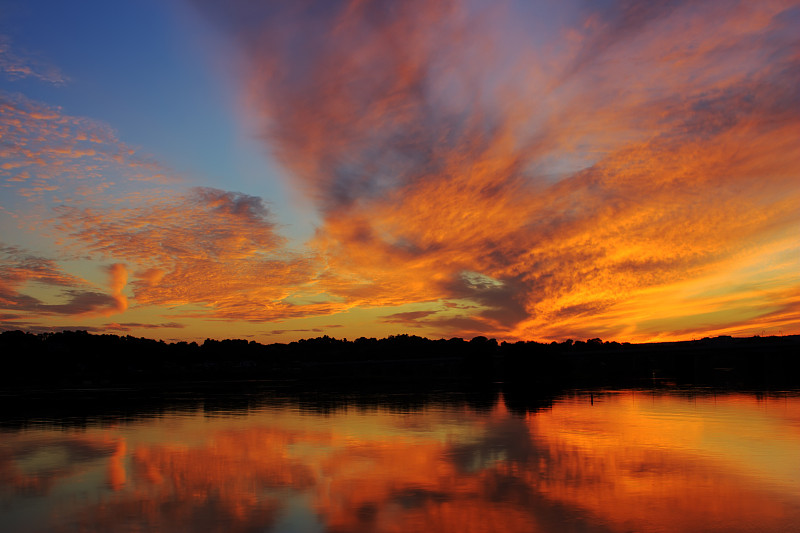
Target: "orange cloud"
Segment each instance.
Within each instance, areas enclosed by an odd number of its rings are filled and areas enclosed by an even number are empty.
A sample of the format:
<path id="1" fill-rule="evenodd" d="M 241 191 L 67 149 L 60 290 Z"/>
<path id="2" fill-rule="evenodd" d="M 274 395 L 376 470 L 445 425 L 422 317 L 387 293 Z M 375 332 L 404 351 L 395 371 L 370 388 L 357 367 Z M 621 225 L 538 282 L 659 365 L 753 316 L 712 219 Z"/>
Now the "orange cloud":
<path id="1" fill-rule="evenodd" d="M 111 295 L 68 289 L 66 304 L 47 304 L 34 297 L 6 308 L 18 310 L 23 304 L 31 314 L 71 314 L 85 317 L 108 316 L 126 311 L 131 303 L 124 292 L 129 274 L 133 300 L 137 306 L 195 306 L 184 311 L 187 317 L 259 321 L 332 313 L 343 308 L 339 303 L 326 301 L 315 286 L 314 254 L 288 250 L 261 198 L 209 188 L 183 190 L 165 189 L 157 182 L 176 181 L 170 173 L 118 140 L 107 125 L 63 114 L 61 110 L 20 97 L 3 97 L 0 101 L 0 135 L 9 141 L 0 148 L 4 163 L 0 172 L 12 194 L 5 198 L 12 203 L 21 198 L 37 202 L 33 208 L 25 208 L 19 223 L 35 229 L 54 229 L 61 257 L 107 259 L 113 263 L 108 272 L 111 283 Z M 61 268 L 52 260 L 51 268 Z M 13 285 L 19 289 L 25 280 Z M 18 301 L 22 294 L 12 293 Z M 130 271 L 120 261 L 128 262 Z M 43 327 L 26 323 L 27 327 Z"/>
<path id="2" fill-rule="evenodd" d="M 369 309 L 377 322 L 419 327 L 425 335 L 489 335 L 509 339 L 615 338 L 621 340 L 681 339 L 716 332 L 795 333 L 800 248 L 791 233 L 800 221 L 796 140 L 799 134 L 797 3 L 779 0 L 733 6 L 720 2 L 641 5 L 622 2 L 591 6 L 567 2 L 547 8 L 510 3 L 428 2 L 338 1 L 315 4 L 230 2 L 222 4 L 197 0 L 197 4 L 237 40 L 243 58 L 246 102 L 295 187 L 315 202 L 323 221 L 305 248 L 289 247 L 260 197 L 214 189 L 164 189 L 173 174 L 119 140 L 109 127 L 18 96 L 0 95 L 0 178 L 10 194 L 3 201 L 29 227 L 54 229 L 63 252 L 113 263 L 111 295 L 70 288 L 67 304 L 45 304 L 35 298 L 5 309 L 98 316 L 141 306 L 179 307 L 182 317 L 260 322 Z M 4 292 L 20 301 L 23 281 Z M 413 303 L 423 310 L 382 310 Z M 12 204 L 37 202 L 23 213 Z"/>
<path id="3" fill-rule="evenodd" d="M 122 292 L 127 282 L 128 274 L 126 267 L 123 264 L 115 263 L 108 268 L 110 279 L 110 283 L 112 292 L 112 296 L 116 302 L 116 306 L 114 312 L 124 312 L 128 307 L 128 300 L 126 295 Z"/>
<path id="4" fill-rule="evenodd" d="M 33 255 L 18 247 L 0 245 L 0 309 L 15 311 L 22 314 L 9 315 L 8 323 L 12 326 L 20 320 L 25 321 L 40 315 L 107 316 L 124 311 L 127 307 L 127 300 L 121 291 L 124 286 L 125 276 L 124 267 L 115 264 L 109 269 L 112 277 L 112 295 L 99 292 L 87 281 L 67 273 L 53 260 Z M 62 298 L 67 298 L 65 303 L 50 303 L 30 294 L 31 285 L 57 288 Z"/>
<path id="5" fill-rule="evenodd" d="M 320 208 L 324 221 L 311 244 L 327 261 L 318 283 L 350 306 L 377 307 L 414 303 L 472 301 L 480 306 L 475 313 L 429 319 L 426 325 L 443 334 L 481 331 L 506 338 L 562 338 L 579 334 L 627 339 L 685 338 L 680 318 L 696 315 L 711 302 L 698 295 L 677 315 L 649 297 L 731 268 L 743 254 L 756 258 L 798 224 L 800 154 L 793 145 L 800 136 L 800 103 L 796 95 L 799 49 L 795 35 L 797 3 L 780 1 L 730 6 L 723 2 L 661 4 L 645 7 L 621 2 L 594 8 L 567 6 L 561 27 L 541 29 L 546 40 L 526 33 L 548 14 L 507 5 L 484 11 L 460 2 L 339 2 L 325 6 L 253 6 L 245 1 L 218 7 L 197 2 L 236 37 L 249 64 L 247 97 L 276 154 Z M 785 271 L 777 275 L 784 285 L 751 309 L 751 323 L 798 332 L 790 316 L 762 321 L 796 291 L 798 281 Z M 767 287 L 777 276 L 767 270 L 749 275 L 748 284 Z M 719 313 L 705 328 L 715 332 L 736 321 Z M 650 323 L 661 316 L 674 318 L 655 326 Z"/>
<path id="6" fill-rule="evenodd" d="M 123 259 L 136 266 L 132 284 L 136 304 L 175 306 L 194 304 L 203 306 L 206 310 L 201 312 L 185 312 L 186 316 L 213 317 L 234 320 L 264 321 L 311 314 L 327 314 L 340 307 L 334 303 L 294 303 L 290 298 L 318 292 L 313 286 L 314 256 L 294 252 L 284 247 L 285 239 L 277 233 L 269 212 L 260 198 L 208 188 L 195 188 L 183 194 L 177 193 L 159 200 L 133 201 L 129 207 L 91 208 L 61 207 L 58 228 L 72 237 L 78 249 L 87 250 L 103 257 Z"/>

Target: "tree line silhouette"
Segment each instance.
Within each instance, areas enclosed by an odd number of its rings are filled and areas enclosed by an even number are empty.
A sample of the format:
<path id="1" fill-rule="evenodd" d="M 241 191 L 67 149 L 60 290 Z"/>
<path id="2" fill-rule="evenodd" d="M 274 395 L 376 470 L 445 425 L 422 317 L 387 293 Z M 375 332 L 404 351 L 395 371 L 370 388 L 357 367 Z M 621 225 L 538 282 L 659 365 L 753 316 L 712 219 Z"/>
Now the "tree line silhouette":
<path id="1" fill-rule="evenodd" d="M 36 334 L 19 331 L 0 332 L 0 383 L 5 387 L 102 385 L 212 380 L 270 379 L 361 384 L 376 382 L 428 383 L 432 381 L 453 380 L 544 386 L 584 386 L 676 383 L 745 387 L 778 387 L 800 384 L 800 336 L 732 338 L 727 336 L 680 342 L 634 344 L 603 341 L 599 339 L 543 343 L 531 341 L 501 342 L 481 336 L 468 340 L 457 338 L 433 340 L 413 335 L 395 335 L 380 339 L 363 337 L 352 341 L 325 336 L 286 343 L 265 344 L 239 339 L 167 343 L 162 340 L 75 331 Z"/>

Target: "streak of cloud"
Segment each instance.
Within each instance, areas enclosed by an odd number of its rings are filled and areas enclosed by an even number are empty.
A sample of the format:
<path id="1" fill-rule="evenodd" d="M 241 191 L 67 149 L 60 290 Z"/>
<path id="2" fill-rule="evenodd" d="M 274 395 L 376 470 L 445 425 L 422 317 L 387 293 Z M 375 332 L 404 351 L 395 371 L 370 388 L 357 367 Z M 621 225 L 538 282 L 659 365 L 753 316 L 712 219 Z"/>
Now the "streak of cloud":
<path id="1" fill-rule="evenodd" d="M 420 311 L 415 311 L 395 313 L 381 317 L 381 321 L 386 323 L 401 324 L 405 325 L 408 327 L 420 327 L 419 320 L 421 319 L 437 313 L 435 310 L 424 310 Z"/>
<path id="2" fill-rule="evenodd" d="M 58 68 L 31 55 L 15 49 L 10 38 L 4 35 L 0 35 L 0 70 L 9 80 L 17 80 L 27 78 L 33 78 L 56 85 L 63 85 L 68 81 L 66 77 Z"/>
<path id="3" fill-rule="evenodd" d="M 186 325 L 181 323 L 173 322 L 160 323 L 156 324 L 150 323 L 128 322 L 120 323 L 116 322 L 104 324 L 105 328 L 110 330 L 127 332 L 128 331 L 140 329 L 150 329 L 173 328 L 177 328 L 181 329 L 186 327 Z"/>

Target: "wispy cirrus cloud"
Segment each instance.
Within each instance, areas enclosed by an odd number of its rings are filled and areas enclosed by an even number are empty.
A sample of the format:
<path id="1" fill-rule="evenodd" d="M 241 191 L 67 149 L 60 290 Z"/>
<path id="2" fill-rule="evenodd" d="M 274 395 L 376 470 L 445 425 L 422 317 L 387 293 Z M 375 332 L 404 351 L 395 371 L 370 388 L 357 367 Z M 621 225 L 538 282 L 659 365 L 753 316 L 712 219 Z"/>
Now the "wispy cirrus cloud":
<path id="1" fill-rule="evenodd" d="M 580 333 L 642 339 L 681 334 L 680 319 L 712 306 L 716 314 L 705 327 L 718 329 L 736 321 L 743 302 L 677 293 L 684 285 L 716 279 L 744 259 L 762 267 L 747 273 L 747 284 L 779 286 L 748 309 L 757 316 L 766 316 L 793 295 L 798 282 L 786 260 L 780 273 L 771 269 L 771 243 L 781 242 L 800 221 L 799 154 L 794 145 L 800 133 L 798 4 L 788 1 L 749 3 L 704 2 L 564 4 L 560 27 L 546 28 L 547 10 L 510 3 L 484 9 L 465 2 L 329 2 L 323 5 L 196 2 L 238 41 L 249 68 L 247 94 L 274 152 L 319 207 L 324 220 L 312 244 L 328 262 L 319 283 L 350 305 L 366 307 L 437 301 L 472 301 L 480 306 L 473 314 L 445 317 L 453 331 L 482 331 L 507 337 L 564 337 Z M 447 328 L 429 317 L 431 327 Z M 735 278 L 726 289 L 736 293 Z M 652 301 L 653 292 L 667 299 Z"/>
<path id="2" fill-rule="evenodd" d="M 10 38 L 5 35 L 0 35 L 0 72 L 10 79 L 15 80 L 26 78 L 33 78 L 56 85 L 62 85 L 68 81 L 67 77 L 56 66 L 23 51 L 15 49 Z"/>

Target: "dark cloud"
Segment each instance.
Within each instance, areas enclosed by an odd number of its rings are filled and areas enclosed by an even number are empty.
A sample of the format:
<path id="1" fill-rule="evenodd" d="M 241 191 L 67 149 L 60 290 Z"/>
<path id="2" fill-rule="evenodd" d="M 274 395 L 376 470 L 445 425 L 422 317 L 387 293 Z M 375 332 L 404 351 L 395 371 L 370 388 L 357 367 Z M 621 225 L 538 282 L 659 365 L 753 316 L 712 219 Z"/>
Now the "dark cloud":
<path id="1" fill-rule="evenodd" d="M 402 324 L 411 327 L 420 327 L 424 325 L 424 323 L 420 323 L 420 320 L 435 314 L 438 312 L 436 311 L 424 310 L 426 311 L 419 311 L 403 312 L 380 316 L 380 320 L 385 323 Z"/>
<path id="2" fill-rule="evenodd" d="M 324 326 L 320 328 L 310 328 L 288 329 L 276 329 L 263 333 L 269 336 L 278 335 L 282 335 L 288 333 L 322 333 L 329 327 L 341 327 L 339 326 Z"/>
<path id="3" fill-rule="evenodd" d="M 113 322 L 111 323 L 104 324 L 104 327 L 110 330 L 121 331 L 129 331 L 137 329 L 151 329 L 174 328 L 186 328 L 185 324 L 175 322 L 159 323 L 161 324 L 145 323 L 129 322 L 119 323 Z"/>
<path id="4" fill-rule="evenodd" d="M 49 304 L 39 303 L 35 309 L 27 309 L 30 311 L 35 311 L 46 314 L 78 315 L 83 314 L 98 313 L 102 313 L 107 310 L 116 308 L 117 302 L 113 296 L 101 293 L 90 291 L 67 290 L 64 294 L 68 297 L 68 302 L 61 304 Z"/>

